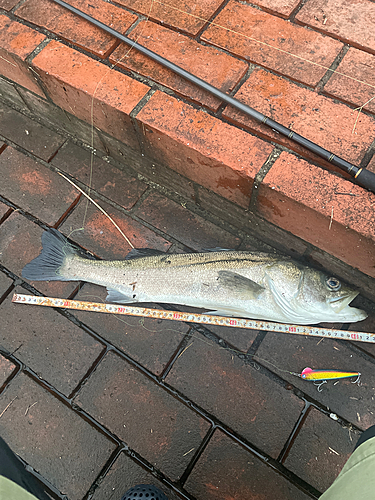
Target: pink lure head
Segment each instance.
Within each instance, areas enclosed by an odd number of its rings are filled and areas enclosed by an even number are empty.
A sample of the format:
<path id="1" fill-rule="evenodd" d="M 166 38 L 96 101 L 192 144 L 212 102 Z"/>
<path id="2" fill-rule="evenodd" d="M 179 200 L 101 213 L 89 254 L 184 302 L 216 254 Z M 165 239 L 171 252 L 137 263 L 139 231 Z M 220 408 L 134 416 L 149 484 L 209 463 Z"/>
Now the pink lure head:
<path id="1" fill-rule="evenodd" d="M 306 377 L 307 379 L 308 374 L 309 374 L 314 371 L 311 368 L 307 367 L 301 372 L 300 377 L 305 379 Z"/>

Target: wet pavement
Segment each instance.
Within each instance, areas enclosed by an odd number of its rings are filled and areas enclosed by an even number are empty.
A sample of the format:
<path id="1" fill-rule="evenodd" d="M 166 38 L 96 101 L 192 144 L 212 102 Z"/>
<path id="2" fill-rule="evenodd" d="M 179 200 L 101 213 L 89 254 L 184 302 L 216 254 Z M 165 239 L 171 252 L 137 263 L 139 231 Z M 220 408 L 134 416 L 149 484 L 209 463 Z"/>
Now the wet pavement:
<path id="1" fill-rule="evenodd" d="M 154 483 L 163 489 L 170 499 L 222 500 L 226 499 L 305 500 L 316 497 L 332 483 L 352 451 L 361 431 L 375 423 L 375 348 L 370 344 L 216 327 L 210 327 L 150 319 L 121 317 L 78 311 L 70 312 L 11 303 L 14 292 L 104 302 L 105 290 L 95 285 L 57 282 L 26 282 L 21 279 L 21 268 L 40 253 L 42 231 L 51 225 L 100 259 L 124 258 L 131 248 L 107 219 L 56 172 L 60 170 L 86 185 L 90 183 L 90 151 L 70 139 L 13 110 L 0 125 L 0 319 L 0 435 L 49 487 L 52 497 L 73 500 L 119 500 L 126 490 L 137 483 Z M 119 170 L 99 157 L 93 157 L 92 195 L 120 226 L 135 247 L 149 247 L 170 252 L 194 251 L 215 247 L 272 251 L 270 246 L 226 224 L 216 225 L 210 216 L 187 205 L 177 194 L 160 189 L 130 169 Z M 361 371 L 361 386 L 349 380 L 325 383 L 320 393 L 315 385 L 289 374 L 306 368 Z M 349 329 L 375 332 L 375 305 L 368 300 L 358 297 L 355 303 L 368 311 L 369 319 Z"/>

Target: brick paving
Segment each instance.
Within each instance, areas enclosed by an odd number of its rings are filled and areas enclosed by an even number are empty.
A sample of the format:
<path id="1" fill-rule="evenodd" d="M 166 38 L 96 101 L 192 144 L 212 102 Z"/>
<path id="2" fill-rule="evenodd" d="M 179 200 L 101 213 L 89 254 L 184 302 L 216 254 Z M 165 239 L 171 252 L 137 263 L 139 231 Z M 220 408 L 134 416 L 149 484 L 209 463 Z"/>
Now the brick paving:
<path id="1" fill-rule="evenodd" d="M 23 266 L 40 253 L 42 230 L 54 226 L 98 259 L 123 259 L 131 249 L 107 218 L 57 173 L 62 170 L 83 188 L 91 187 L 91 194 L 117 222 L 135 247 L 149 247 L 168 252 L 196 251 L 215 247 L 255 250 L 281 250 L 305 263 L 316 264 L 356 285 L 362 294 L 354 300 L 370 314 L 367 321 L 338 327 L 375 333 L 373 194 L 353 185 L 328 163 L 247 118 L 133 51 L 129 53 L 122 44 L 48 0 L 0 1 L 0 434 L 44 482 L 55 500 L 120 500 L 123 493 L 138 482 L 155 483 L 173 500 L 317 499 L 337 476 L 363 430 L 375 423 L 375 346 L 368 344 L 318 339 L 219 327 L 205 327 L 167 321 L 63 311 L 12 304 L 13 292 L 104 302 L 106 290 L 88 283 L 26 282 L 20 277 Z M 334 0 L 255 0 L 251 3 L 216 0 L 162 3 L 145 0 L 92 1 L 72 0 L 72 4 L 151 48 L 246 103 L 355 163 L 375 172 L 373 145 L 375 128 L 373 92 L 374 78 L 373 1 L 360 0 L 355 4 Z M 348 380 L 324 384 L 320 393 L 314 385 L 291 374 L 306 367 L 360 371 L 362 386 Z M 353 132 L 357 115 L 353 108 L 364 105 Z"/>
<path id="2" fill-rule="evenodd" d="M 66 132 L 121 163 L 133 162 L 140 173 L 145 167 L 149 174 L 155 161 L 159 173 L 166 168 L 167 176 L 159 175 L 158 182 L 193 200 L 195 204 L 215 214 L 217 205 L 205 190 L 220 197 L 221 218 L 241 229 L 252 230 L 253 220 L 247 216 L 249 211 L 303 239 L 306 209 L 318 226 L 336 227 L 340 212 L 347 213 L 353 205 L 353 197 L 360 203 L 361 217 L 350 235 L 350 247 L 366 247 L 360 255 L 352 253 L 343 257 L 341 242 L 345 235 L 316 238 L 313 233 L 308 242 L 367 275 L 375 277 L 372 254 L 374 250 L 373 204 L 364 189 L 351 194 L 353 184 L 342 170 L 253 120 L 243 117 L 228 106 L 175 75 L 49 0 L 27 0 L 21 3 L 1 0 L 0 8 L 0 87 L 2 97 L 13 105 Z M 373 34 L 374 4 L 369 0 L 359 0 L 355 3 L 315 0 L 259 0 L 249 4 L 238 0 L 192 2 L 149 0 L 120 0 L 110 4 L 102 1 L 72 0 L 74 6 L 102 21 L 223 90 L 354 164 L 374 172 L 373 66 L 375 53 Z M 296 166 L 292 173 L 286 169 L 273 187 L 284 194 L 275 199 L 274 193 L 266 189 L 258 200 L 258 188 L 280 168 L 278 157 L 285 148 L 292 154 L 291 160 Z M 324 184 L 336 190 L 335 197 L 340 203 L 340 210 L 333 209 L 327 217 L 325 204 L 309 205 L 310 192 L 319 192 Z M 297 171 L 299 180 L 308 177 L 308 182 L 299 184 L 299 198 L 283 187 L 293 182 Z M 288 208 L 291 223 L 286 224 L 283 215 L 278 217 L 280 198 Z M 316 167 L 316 175 L 310 175 L 310 169 Z M 339 173 L 340 186 L 335 185 Z M 349 213 L 345 226 L 353 216 Z"/>
<path id="3" fill-rule="evenodd" d="M 372 345 L 298 337 L 219 327 L 210 328 L 150 319 L 121 318 L 78 311 L 71 313 L 11 304 L 12 292 L 33 293 L 98 301 L 106 300 L 104 288 L 88 284 L 45 282 L 26 283 L 20 278 L 22 267 L 40 252 L 40 239 L 47 222 L 58 226 L 61 231 L 99 258 L 124 258 L 130 248 L 105 217 L 56 174 L 57 167 L 85 185 L 89 184 L 90 152 L 62 134 L 57 142 L 51 132 L 28 118 L 28 130 L 39 142 L 27 143 L 22 133 L 25 117 L 13 110 L 7 119 L 18 125 L 9 128 L 0 157 L 5 182 L 1 185 L 0 253 L 0 311 L 2 326 L 0 349 L 0 432 L 13 448 L 48 483 L 52 497 L 79 500 L 118 499 L 133 484 L 146 481 L 160 485 L 171 499 L 245 499 L 262 494 L 265 499 L 277 497 L 285 500 L 315 498 L 336 478 L 361 431 L 375 422 L 373 397 L 374 375 L 374 350 Z M 130 168 L 120 172 L 114 163 L 94 156 L 93 195 L 118 222 L 136 247 L 147 246 L 170 252 L 193 251 L 215 246 L 252 249 L 271 248 L 258 239 L 237 231 L 227 224 L 218 225 L 174 196 L 170 197 Z M 306 366 L 361 371 L 362 387 L 347 381 L 326 384 L 320 394 L 314 385 L 281 370 L 301 371 Z M 375 306 L 369 299 L 358 297 L 355 302 L 371 314 L 361 328 L 375 332 Z M 40 158 L 44 137 L 49 161 Z M 49 186 L 49 194 L 33 185 Z M 26 174 L 31 178 L 27 185 L 22 180 Z"/>

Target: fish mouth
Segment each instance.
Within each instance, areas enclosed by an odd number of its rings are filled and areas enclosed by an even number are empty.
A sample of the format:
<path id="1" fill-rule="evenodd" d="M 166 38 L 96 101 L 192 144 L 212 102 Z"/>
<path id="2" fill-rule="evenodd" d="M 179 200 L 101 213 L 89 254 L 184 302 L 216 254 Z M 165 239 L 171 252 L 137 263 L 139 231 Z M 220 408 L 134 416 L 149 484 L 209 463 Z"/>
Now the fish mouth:
<path id="1" fill-rule="evenodd" d="M 350 303 L 358 296 L 359 292 L 355 291 L 351 291 L 343 294 L 340 297 L 332 298 L 327 301 L 332 309 L 337 315 L 342 316 L 343 320 L 350 321 L 360 321 L 366 319 L 368 315 L 365 311 L 349 306 Z"/>
<path id="2" fill-rule="evenodd" d="M 355 291 L 349 291 L 351 292 L 346 292 L 341 295 L 341 296 L 333 298 L 328 299 L 327 301 L 331 307 L 336 313 L 340 313 L 341 312 L 358 296 L 359 292 Z"/>

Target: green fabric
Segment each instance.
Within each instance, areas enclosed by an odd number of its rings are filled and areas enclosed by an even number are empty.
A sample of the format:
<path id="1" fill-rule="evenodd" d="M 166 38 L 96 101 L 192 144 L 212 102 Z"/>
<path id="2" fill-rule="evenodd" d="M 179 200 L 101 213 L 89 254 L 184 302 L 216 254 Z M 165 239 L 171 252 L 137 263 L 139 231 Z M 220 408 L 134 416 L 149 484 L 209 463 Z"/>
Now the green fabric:
<path id="1" fill-rule="evenodd" d="M 20 486 L 12 481 L 0 475 L 0 500 L 38 500 L 35 496 L 25 490 Z"/>
<path id="2" fill-rule="evenodd" d="M 375 499 L 375 438 L 371 438 L 360 445 L 353 453 L 346 463 L 339 475 L 331 486 L 320 498 L 320 500 L 368 500 Z"/>

